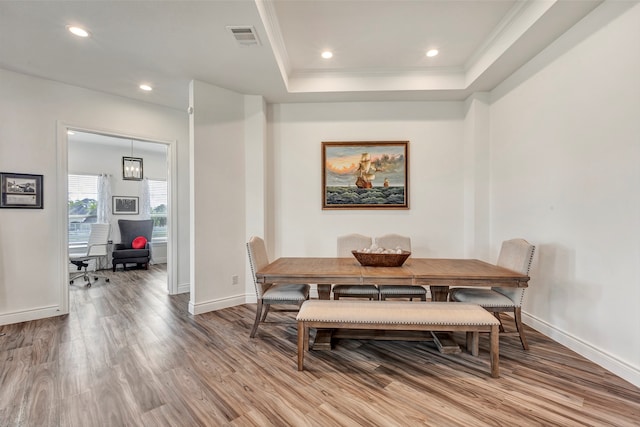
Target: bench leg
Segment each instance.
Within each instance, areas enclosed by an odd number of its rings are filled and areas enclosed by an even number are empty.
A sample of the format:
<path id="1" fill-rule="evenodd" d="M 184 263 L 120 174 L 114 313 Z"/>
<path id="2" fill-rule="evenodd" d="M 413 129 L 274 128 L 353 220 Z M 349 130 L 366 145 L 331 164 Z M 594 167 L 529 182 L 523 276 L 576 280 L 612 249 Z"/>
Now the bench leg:
<path id="1" fill-rule="evenodd" d="M 479 331 L 468 331 L 466 334 L 466 343 L 467 351 L 475 357 L 479 355 Z"/>
<path id="2" fill-rule="evenodd" d="M 499 325 L 491 326 L 490 339 L 490 348 L 491 370 L 491 376 L 494 378 L 499 378 Z"/>
<path id="3" fill-rule="evenodd" d="M 304 357 L 304 352 L 308 346 L 308 329 L 303 322 L 299 321 L 298 324 L 298 336 L 297 347 L 298 355 L 297 353 L 298 359 L 298 371 L 303 371 Z"/>

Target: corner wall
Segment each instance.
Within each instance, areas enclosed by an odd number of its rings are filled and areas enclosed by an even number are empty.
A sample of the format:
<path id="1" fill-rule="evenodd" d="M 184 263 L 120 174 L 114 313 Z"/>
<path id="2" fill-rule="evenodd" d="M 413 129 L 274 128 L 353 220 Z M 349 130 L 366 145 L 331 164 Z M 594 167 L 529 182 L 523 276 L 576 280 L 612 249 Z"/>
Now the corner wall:
<path id="1" fill-rule="evenodd" d="M 640 297 L 640 73 L 640 50 L 636 47 L 640 36 L 640 5 L 636 5 L 604 27 L 534 72 L 523 82 L 507 81 L 495 91 L 501 97 L 491 105 L 491 238 L 495 252 L 503 239 L 523 236 L 538 247 L 524 308 L 526 323 L 604 367 L 640 386 L 640 312 L 637 308 Z M 574 35 L 569 32 L 542 54 L 548 56 L 554 48 L 566 48 L 566 40 Z"/>

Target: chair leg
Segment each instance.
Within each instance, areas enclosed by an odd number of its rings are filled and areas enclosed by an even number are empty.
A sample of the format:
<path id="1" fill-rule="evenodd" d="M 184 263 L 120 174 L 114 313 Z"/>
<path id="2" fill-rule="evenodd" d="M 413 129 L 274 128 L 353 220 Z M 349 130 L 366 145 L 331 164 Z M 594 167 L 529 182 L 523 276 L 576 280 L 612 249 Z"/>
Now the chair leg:
<path id="1" fill-rule="evenodd" d="M 270 304 L 264 304 L 264 310 L 261 321 L 264 322 L 266 318 L 270 308 Z"/>
<path id="2" fill-rule="evenodd" d="M 524 350 L 528 350 L 529 348 L 525 335 L 524 328 L 521 319 L 521 307 L 514 307 L 514 317 L 516 325 L 517 330 L 519 334 L 520 340 Z"/>
<path id="3" fill-rule="evenodd" d="M 250 336 L 251 338 L 255 338 L 254 337 L 259 325 L 262 312 L 262 308 L 263 306 L 262 301 L 260 298 L 257 303 L 256 314 L 256 315 L 253 327 L 251 331 Z"/>
<path id="4" fill-rule="evenodd" d="M 500 321 L 499 330 L 499 331 L 503 333 L 505 332 L 500 315 L 500 312 L 496 312 L 494 311 L 493 313 L 494 317 Z"/>

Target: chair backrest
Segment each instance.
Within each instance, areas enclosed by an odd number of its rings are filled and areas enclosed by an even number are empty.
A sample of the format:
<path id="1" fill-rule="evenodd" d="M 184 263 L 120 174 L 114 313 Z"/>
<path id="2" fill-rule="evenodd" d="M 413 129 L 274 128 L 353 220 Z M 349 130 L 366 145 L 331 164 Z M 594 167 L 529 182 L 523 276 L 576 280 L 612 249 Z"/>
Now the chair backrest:
<path id="1" fill-rule="evenodd" d="M 87 256 L 107 256 L 107 246 L 109 235 L 110 228 L 110 224 L 102 223 L 91 223 L 91 229 L 87 247 Z"/>
<path id="2" fill-rule="evenodd" d="M 256 273 L 259 270 L 269 264 L 269 261 L 264 240 L 260 237 L 252 236 L 247 244 L 247 248 L 251 271 L 252 276 L 256 292 L 257 299 L 262 299 L 264 293 L 272 284 L 261 284 L 257 282 Z"/>
<path id="3" fill-rule="evenodd" d="M 407 251 L 411 251 L 411 238 L 409 237 L 396 234 L 387 234 L 379 237 L 376 237 L 375 241 L 378 246 L 387 249 L 395 249 L 398 247 L 403 250 Z"/>
<path id="4" fill-rule="evenodd" d="M 153 227 L 153 219 L 141 220 L 124 220 L 120 219 L 118 222 L 119 230 L 120 228 L 121 243 L 130 247 L 134 239 L 139 236 L 142 236 L 146 238 L 148 242 L 151 242 Z"/>
<path id="5" fill-rule="evenodd" d="M 533 258 L 535 246 L 523 239 L 513 239 L 502 242 L 501 250 L 497 261 L 497 265 L 519 273 L 528 275 Z M 508 288 L 494 287 L 492 289 L 506 296 L 512 300 L 516 306 L 521 306 L 524 296 L 525 288 Z"/>
<path id="6" fill-rule="evenodd" d="M 345 258 L 346 257 L 353 257 L 352 250 L 359 250 L 365 248 L 369 248 L 372 243 L 372 238 L 368 236 L 361 235 L 361 234 L 354 233 L 352 234 L 345 235 L 337 237 L 337 256 Z"/>

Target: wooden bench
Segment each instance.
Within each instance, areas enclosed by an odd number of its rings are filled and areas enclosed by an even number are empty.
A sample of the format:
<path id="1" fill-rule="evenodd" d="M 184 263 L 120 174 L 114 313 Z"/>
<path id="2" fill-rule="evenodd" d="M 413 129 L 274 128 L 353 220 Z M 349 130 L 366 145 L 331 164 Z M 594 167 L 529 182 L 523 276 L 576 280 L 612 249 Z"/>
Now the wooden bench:
<path id="1" fill-rule="evenodd" d="M 342 329 L 362 329 L 428 331 L 463 331 L 467 333 L 466 337 L 467 349 L 474 356 L 478 356 L 479 332 L 490 332 L 490 350 L 491 376 L 495 378 L 499 377 L 499 321 L 490 313 L 478 305 L 453 302 L 425 302 L 391 301 L 307 300 L 302 305 L 297 316 L 298 328 L 298 371 L 304 370 L 304 352 L 309 350 L 309 328 Z"/>

